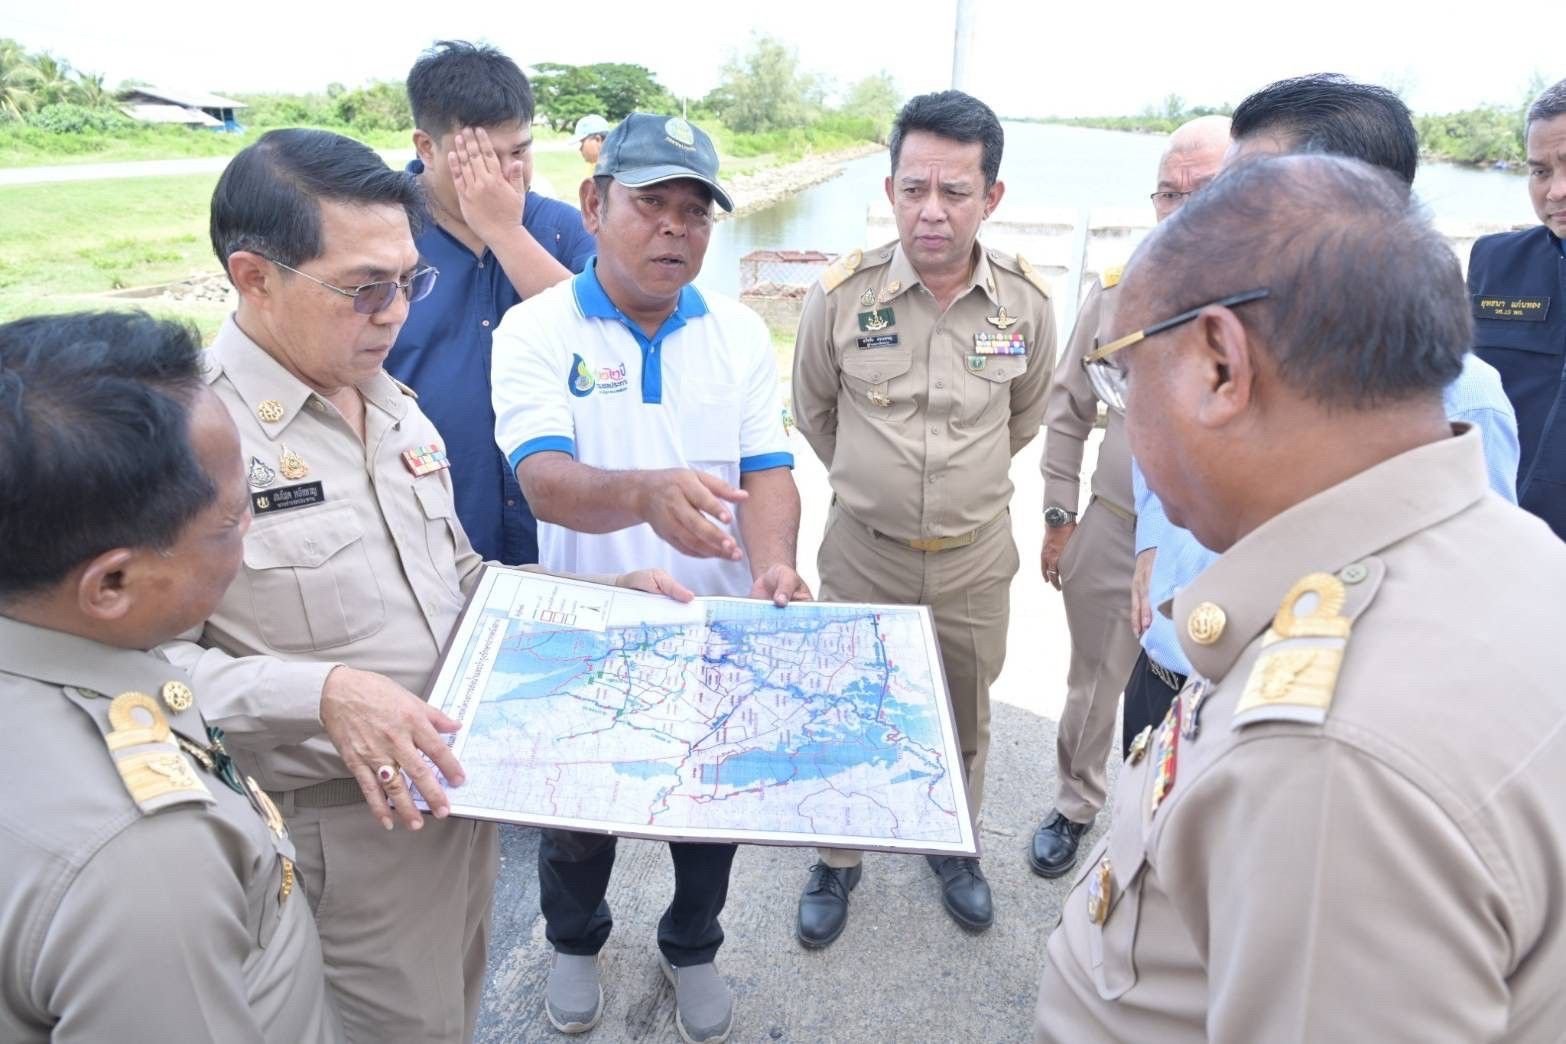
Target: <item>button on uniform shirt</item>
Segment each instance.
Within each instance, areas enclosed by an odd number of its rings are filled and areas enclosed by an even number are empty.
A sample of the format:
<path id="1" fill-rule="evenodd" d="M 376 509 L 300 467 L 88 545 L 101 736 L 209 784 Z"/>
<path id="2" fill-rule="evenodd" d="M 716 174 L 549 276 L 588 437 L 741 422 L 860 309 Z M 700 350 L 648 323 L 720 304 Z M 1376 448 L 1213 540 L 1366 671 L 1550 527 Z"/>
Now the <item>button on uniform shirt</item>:
<path id="1" fill-rule="evenodd" d="M 493 388 L 497 443 L 513 468 L 530 455 L 546 451 L 564 452 L 591 467 L 609 470 L 689 468 L 705 471 L 738 488 L 743 474 L 794 465 L 784 428 L 771 337 L 760 317 L 737 302 L 685 286 L 674 311 L 650 339 L 612 303 L 591 266 L 580 275 L 516 306 L 506 315 L 496 336 Z M 541 565 L 556 572 L 610 574 L 633 568 L 663 568 L 700 595 L 746 595 L 753 585 L 748 562 L 690 558 L 674 550 L 644 523 L 606 534 L 582 533 L 544 522 L 539 527 Z M 736 520 L 727 530 L 742 544 Z"/>
<path id="2" fill-rule="evenodd" d="M 1009 476 L 1009 458 L 1035 437 L 1041 420 L 1057 346 L 1053 311 L 1043 290 L 1030 279 L 1031 266 L 1002 252 L 977 247 L 971 285 L 943 312 L 897 243 L 864 253 L 862 261 L 829 291 L 819 282 L 807 295 L 796 341 L 793 389 L 795 424 L 828 467 L 836 502 L 858 521 L 888 536 L 904 540 L 960 536 L 975 530 L 1007 508 L 1013 489 Z M 1003 309 L 1013 322 L 989 323 Z"/>
<path id="3" fill-rule="evenodd" d="M 1566 657 L 1556 613 L 1518 610 L 1518 592 L 1566 589 L 1566 548 L 1543 524 L 1489 490 L 1477 432 L 1468 432 L 1396 456 L 1280 514 L 1240 540 L 1175 600 L 1182 645 L 1197 675 L 1176 698 L 1169 718 L 1121 770 L 1108 834 L 1083 861 L 1048 948 L 1037 1008 L 1039 1041 L 1467 1041 L 1555 1042 L 1566 1022 L 1566 687 Z M 1192 618 L 1208 623 L 1202 645 L 1189 637 Z M 1214 628 L 1206 603 L 1224 611 L 1226 625 Z"/>
<path id="4" fill-rule="evenodd" d="M 1172 622 L 1157 608 L 1173 597 L 1219 557 L 1199 543 L 1190 532 L 1170 523 L 1157 496 L 1149 490 L 1139 469 L 1132 462 L 1137 511 L 1137 551 L 1158 548 L 1149 587 L 1149 600 L 1154 609 L 1151 626 L 1142 636 L 1143 648 L 1155 663 L 1179 674 L 1191 673 Z M 1490 486 L 1502 498 L 1517 503 L 1516 481 L 1519 455 L 1518 425 L 1496 369 L 1472 353 L 1465 356 L 1461 374 L 1443 392 L 1443 404 L 1448 420 L 1478 428 L 1483 440 L 1484 461 Z"/>
<path id="5" fill-rule="evenodd" d="M 244 543 L 243 567 L 199 637 L 200 648 L 183 642 L 167 647 L 169 656 L 188 668 L 203 692 L 203 710 L 245 754 L 244 762 L 267 790 L 284 791 L 350 776 L 318 722 L 319 702 L 325 677 L 338 663 L 384 674 L 416 694 L 422 692 L 482 566 L 456 517 L 449 468 L 418 474 L 406 455 L 438 447 L 442 438 L 406 390 L 382 371 L 358 387 L 364 401 L 366 437 L 363 443 L 337 411 L 255 344 L 230 317 L 208 353 L 208 380 L 237 424 L 251 483 L 252 524 Z"/>
<path id="6" fill-rule="evenodd" d="M 1468 277 L 1475 331 L 1475 352 L 1499 371 L 1508 397 L 1515 408 L 1522 452 L 1517 477 L 1519 504 L 1547 521 L 1558 535 L 1566 540 L 1566 244 L 1543 225 L 1524 230 L 1479 238 L 1472 248 Z"/>
<path id="7" fill-rule="evenodd" d="M 52 1041 L 222 1041 L 297 1044 L 339 1041 L 342 1033 L 328 999 L 317 927 L 289 862 L 294 851 L 283 829 L 270 829 L 256 800 L 234 789 L 175 744 L 147 733 L 155 719 L 142 709 L 128 722 L 111 715 L 111 701 L 125 693 L 142 693 L 167 728 L 204 748 L 210 741 L 200 709 L 208 693 L 164 659 L 0 617 L 0 701 L 7 716 L 0 743 L 0 956 L 0 1040 L 16 1044 Z M 195 703 L 177 712 L 161 696 L 170 681 L 195 690 Z M 162 773 L 137 763 L 162 758 Z M 118 730 L 120 743 L 111 751 L 108 738 Z"/>
<path id="8" fill-rule="evenodd" d="M 493 333 L 507 310 L 522 299 L 488 248 L 479 256 L 428 217 L 416 242 L 422 261 L 440 269 L 430 296 L 413 305 L 384 366 L 391 375 L 411 386 L 419 394 L 419 405 L 440 432 L 451 466 L 458 516 L 475 549 L 486 559 L 514 565 L 537 562 L 537 526 L 510 467 L 494 443 L 494 416 L 488 391 Z M 542 247 L 571 272 L 581 272 L 597 248 L 575 207 L 530 191 L 524 201 L 523 226 Z M 423 164 L 415 159 L 407 169 L 422 174 Z"/>
<path id="9" fill-rule="evenodd" d="M 1099 402 L 1083 364 L 1084 356 L 1105 340 L 1114 315 L 1115 285 L 1106 288 L 1096 280 L 1080 306 L 1071 338 L 1056 369 L 1043 421 L 1047 433 L 1042 464 L 1045 508 L 1058 507 L 1075 515 L 1080 513 L 1080 479 L 1085 443 L 1097 421 Z M 1112 409 L 1107 412 L 1106 425 L 1091 482 L 1091 493 L 1129 514 L 1134 511 L 1135 499 L 1131 483 L 1130 454 L 1124 431 L 1124 414 Z"/>

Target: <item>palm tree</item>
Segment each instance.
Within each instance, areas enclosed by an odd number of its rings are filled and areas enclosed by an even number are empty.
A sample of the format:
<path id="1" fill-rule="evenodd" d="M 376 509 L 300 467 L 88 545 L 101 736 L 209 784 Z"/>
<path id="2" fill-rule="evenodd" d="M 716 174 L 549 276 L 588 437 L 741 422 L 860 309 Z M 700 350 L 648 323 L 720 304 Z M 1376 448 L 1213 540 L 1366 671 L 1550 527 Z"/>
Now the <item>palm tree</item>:
<path id="1" fill-rule="evenodd" d="M 31 63 L 36 75 L 32 88 L 36 104 L 40 107 L 71 101 L 75 88 L 69 63 L 46 52 L 40 52 L 32 57 Z"/>
<path id="2" fill-rule="evenodd" d="M 113 92 L 105 87 L 103 74 L 78 73 L 73 91 L 73 100 L 78 104 L 91 109 L 112 109 L 114 100 Z"/>
<path id="3" fill-rule="evenodd" d="M 19 43 L 12 39 L 0 39 L 0 120 L 20 120 L 24 114 L 36 108 L 36 98 L 31 91 L 38 76 L 28 56 Z"/>

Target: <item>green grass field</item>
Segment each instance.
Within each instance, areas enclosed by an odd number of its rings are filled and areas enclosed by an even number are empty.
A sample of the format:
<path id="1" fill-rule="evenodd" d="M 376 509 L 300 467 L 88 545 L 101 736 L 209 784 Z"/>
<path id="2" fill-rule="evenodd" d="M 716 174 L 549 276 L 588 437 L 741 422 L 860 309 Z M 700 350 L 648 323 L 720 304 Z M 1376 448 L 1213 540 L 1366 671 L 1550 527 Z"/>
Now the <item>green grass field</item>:
<path id="1" fill-rule="evenodd" d="M 225 313 L 221 304 L 117 297 L 113 293 L 219 271 L 207 234 L 208 203 L 218 175 L 204 174 L 0 187 L 0 321 L 46 312 L 105 307 L 144 307 L 158 314 L 192 319 L 209 338 L 221 323 Z M 538 152 L 534 169 L 567 201 L 576 204 L 576 186 L 588 171 L 576 150 L 552 149 Z M 777 157 L 760 156 L 724 162 L 725 176 L 778 163 Z"/>
<path id="2" fill-rule="evenodd" d="M 207 237 L 207 210 L 216 175 L 48 184 L 0 188 L 0 295 L 0 321 L 35 313 L 135 304 L 106 296 L 113 291 L 169 281 L 218 270 Z M 216 329 L 222 314 L 205 315 L 195 306 L 159 305 L 153 311 L 196 318 L 207 334 Z"/>

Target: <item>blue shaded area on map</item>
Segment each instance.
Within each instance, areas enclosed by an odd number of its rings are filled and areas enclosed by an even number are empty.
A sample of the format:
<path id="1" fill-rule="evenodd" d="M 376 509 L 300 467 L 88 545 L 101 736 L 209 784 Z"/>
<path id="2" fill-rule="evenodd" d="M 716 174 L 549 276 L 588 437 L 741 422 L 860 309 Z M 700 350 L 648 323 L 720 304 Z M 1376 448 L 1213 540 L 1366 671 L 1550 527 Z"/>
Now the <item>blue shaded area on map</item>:
<path id="1" fill-rule="evenodd" d="M 493 669 L 498 674 L 522 676 L 526 681 L 490 692 L 478 711 L 478 726 L 530 723 L 547 733 L 551 699 L 582 699 L 604 722 L 603 728 L 633 727 L 672 739 L 661 724 L 649 724 L 635 717 L 647 704 L 635 680 L 691 662 L 743 678 L 744 699 L 779 698 L 810 708 L 811 716 L 783 737 L 757 736 L 769 746 L 738 750 L 716 764 L 700 764 L 700 782 L 738 788 L 827 779 L 860 768 L 886 768 L 909 756 L 923 764 L 898 774 L 897 783 L 944 775 L 940 723 L 933 707 L 899 700 L 888 690 L 903 668 L 886 660 L 877 613 L 860 607 L 814 604 L 810 613 L 790 613 L 765 604 L 724 603 L 722 619 L 710 619 L 698 660 L 690 646 L 692 625 L 637 627 L 592 632 L 510 620 Z M 831 691 L 776 677 L 790 668 L 796 678 L 802 669 L 797 662 L 776 665 L 767 642 L 792 635 L 804 639 L 783 649 L 807 648 L 824 628 L 843 621 L 854 624 L 852 661 L 832 661 L 829 672 L 855 674 L 854 680 Z M 616 775 L 647 779 L 681 774 L 675 761 L 649 759 L 609 762 Z M 710 738 L 692 744 L 691 750 L 713 745 L 743 702 L 739 697 L 710 720 Z M 818 679 L 829 668 L 812 662 L 805 674 Z M 684 648 L 682 656 L 659 648 Z M 601 677 L 611 680 L 609 685 L 594 685 Z"/>

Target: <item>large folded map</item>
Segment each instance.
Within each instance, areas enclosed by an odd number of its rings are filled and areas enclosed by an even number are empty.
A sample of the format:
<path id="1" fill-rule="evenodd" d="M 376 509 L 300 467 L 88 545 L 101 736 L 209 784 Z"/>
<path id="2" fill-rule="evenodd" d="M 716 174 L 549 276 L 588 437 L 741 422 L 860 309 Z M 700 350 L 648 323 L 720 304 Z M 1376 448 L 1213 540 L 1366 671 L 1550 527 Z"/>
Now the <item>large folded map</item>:
<path id="1" fill-rule="evenodd" d="M 449 793 L 454 814 L 535 825 L 658 838 L 974 854 L 976 848 L 952 717 L 928 609 L 921 607 L 799 602 L 783 609 L 762 601 L 709 597 L 684 605 L 662 597 L 490 565 L 484 572 L 431 685 L 429 701 L 463 724 L 451 741 L 468 781 Z"/>

